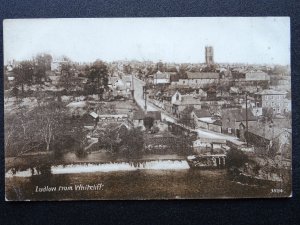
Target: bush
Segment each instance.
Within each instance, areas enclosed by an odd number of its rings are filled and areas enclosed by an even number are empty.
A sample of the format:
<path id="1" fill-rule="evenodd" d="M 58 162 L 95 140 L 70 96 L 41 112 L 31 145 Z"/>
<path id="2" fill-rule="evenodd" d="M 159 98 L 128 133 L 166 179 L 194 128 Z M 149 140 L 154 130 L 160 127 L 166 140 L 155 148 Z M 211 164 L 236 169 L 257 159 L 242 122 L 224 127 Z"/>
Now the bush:
<path id="1" fill-rule="evenodd" d="M 82 148 L 77 148 L 75 151 L 75 155 L 79 158 L 85 158 L 87 156 L 87 152 Z"/>
<path id="2" fill-rule="evenodd" d="M 245 163 L 249 161 L 249 159 L 247 155 L 243 152 L 240 150 L 234 149 L 230 149 L 228 153 L 227 154 L 227 166 L 230 168 L 234 167 L 238 168 L 242 167 Z"/>

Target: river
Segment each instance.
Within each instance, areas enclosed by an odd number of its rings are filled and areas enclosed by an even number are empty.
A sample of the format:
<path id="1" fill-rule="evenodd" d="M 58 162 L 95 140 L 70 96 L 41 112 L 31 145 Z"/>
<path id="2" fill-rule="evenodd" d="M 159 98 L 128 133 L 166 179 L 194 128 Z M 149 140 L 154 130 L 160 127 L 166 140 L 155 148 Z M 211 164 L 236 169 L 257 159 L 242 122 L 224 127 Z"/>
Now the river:
<path id="1" fill-rule="evenodd" d="M 6 200 L 73 200 L 96 199 L 178 199 L 220 198 L 236 198 L 245 197 L 249 198 L 258 197 L 275 197 L 271 192 L 272 187 L 269 185 L 247 185 L 232 181 L 229 177 L 226 169 L 220 170 L 215 169 L 207 170 L 202 170 L 194 168 L 190 168 L 185 160 L 158 160 L 139 163 L 126 162 L 112 163 L 101 163 L 58 165 L 49 167 L 50 173 L 39 174 L 38 168 L 33 168 L 20 172 L 7 171 L 6 176 Z"/>

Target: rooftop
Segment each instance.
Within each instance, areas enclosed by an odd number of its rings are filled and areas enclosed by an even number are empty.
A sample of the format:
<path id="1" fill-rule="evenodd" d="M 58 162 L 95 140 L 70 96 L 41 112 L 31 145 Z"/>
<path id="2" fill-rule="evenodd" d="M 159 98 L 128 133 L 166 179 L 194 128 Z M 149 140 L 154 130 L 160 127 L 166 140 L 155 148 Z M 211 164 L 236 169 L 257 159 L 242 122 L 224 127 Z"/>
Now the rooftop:
<path id="1" fill-rule="evenodd" d="M 286 133 L 291 133 L 291 129 L 285 128 L 278 128 L 280 127 L 273 126 L 267 125 L 269 124 L 264 125 L 260 123 L 256 123 L 254 124 L 249 124 L 248 129 L 248 131 L 252 133 L 265 138 L 266 139 L 270 140 L 274 139 L 278 137 L 282 134 L 288 132 Z"/>
<path id="2" fill-rule="evenodd" d="M 163 73 L 159 71 L 154 75 L 154 79 L 169 79 L 170 78 L 170 74 L 165 72 Z"/>
<path id="3" fill-rule="evenodd" d="M 177 105 L 197 105 L 201 104 L 200 100 L 197 98 L 196 98 L 192 95 L 182 95 L 181 101 L 175 101 L 174 104 Z"/>
<path id="4" fill-rule="evenodd" d="M 270 89 L 265 89 L 267 90 L 263 90 L 259 92 L 258 92 L 254 94 L 261 95 L 285 95 L 288 93 L 284 91 L 278 91 Z"/>
<path id="5" fill-rule="evenodd" d="M 97 118 L 99 117 L 97 113 L 93 112 L 92 111 L 89 115 L 96 119 Z"/>
<path id="6" fill-rule="evenodd" d="M 188 79 L 218 79 L 219 77 L 219 73 L 211 72 L 187 72 L 187 75 Z"/>
<path id="7" fill-rule="evenodd" d="M 209 111 L 210 110 L 204 109 L 195 109 L 194 111 L 195 115 L 199 118 L 211 118 L 212 115 L 211 114 Z"/>
<path id="8" fill-rule="evenodd" d="M 230 108 L 232 109 L 223 109 L 222 114 L 222 118 L 225 115 L 230 116 L 228 117 L 234 118 L 236 122 L 246 121 L 246 109 L 239 109 L 233 108 L 235 109 Z M 249 108 L 247 111 L 248 117 L 248 121 L 256 121 L 257 119 L 253 114 L 251 110 Z"/>
<path id="9" fill-rule="evenodd" d="M 146 113 L 144 113 L 144 112 L 140 110 L 141 111 L 138 111 L 134 112 L 133 116 L 133 120 L 141 120 L 145 118 L 146 117 L 150 117 L 154 119 L 155 120 L 161 120 L 161 112 L 159 111 L 150 111 Z"/>

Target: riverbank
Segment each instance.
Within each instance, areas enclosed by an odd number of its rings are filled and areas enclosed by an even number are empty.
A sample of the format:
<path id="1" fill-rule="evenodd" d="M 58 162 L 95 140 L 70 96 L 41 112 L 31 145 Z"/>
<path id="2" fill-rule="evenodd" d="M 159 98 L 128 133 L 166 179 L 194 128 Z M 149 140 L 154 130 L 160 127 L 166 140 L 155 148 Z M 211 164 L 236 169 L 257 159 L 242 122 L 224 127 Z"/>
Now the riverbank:
<path id="1" fill-rule="evenodd" d="M 94 173 L 60 174 L 46 176 L 20 177 L 6 178 L 6 198 L 9 200 L 76 200 L 99 199 L 109 199 L 113 200 L 122 199 L 187 199 L 212 198 L 257 198 L 280 197 L 280 194 L 275 195 L 271 190 L 276 186 L 252 186 L 240 184 L 237 182 L 233 182 L 228 178 L 226 170 L 202 170 L 189 169 L 180 171 L 164 170 L 141 170 L 103 173 L 97 172 Z M 102 184 L 103 188 L 100 190 L 74 190 L 75 185 L 89 186 Z M 36 187 L 42 188 L 47 187 L 57 187 L 56 191 L 36 192 Z M 72 187 L 73 190 L 57 191 L 60 187 Z"/>

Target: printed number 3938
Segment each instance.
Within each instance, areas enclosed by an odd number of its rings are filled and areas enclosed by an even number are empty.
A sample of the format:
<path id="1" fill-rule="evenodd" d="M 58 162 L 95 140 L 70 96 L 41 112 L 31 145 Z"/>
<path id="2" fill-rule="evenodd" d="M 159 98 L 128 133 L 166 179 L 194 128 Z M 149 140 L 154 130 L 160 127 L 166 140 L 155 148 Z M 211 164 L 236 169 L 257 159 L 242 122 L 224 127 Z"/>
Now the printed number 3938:
<path id="1" fill-rule="evenodd" d="M 271 189 L 271 192 L 274 193 L 283 193 L 283 189 Z"/>

